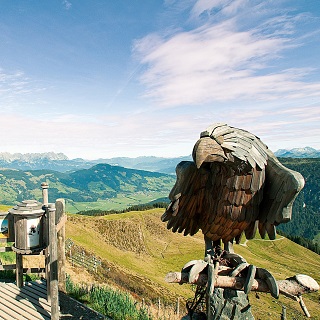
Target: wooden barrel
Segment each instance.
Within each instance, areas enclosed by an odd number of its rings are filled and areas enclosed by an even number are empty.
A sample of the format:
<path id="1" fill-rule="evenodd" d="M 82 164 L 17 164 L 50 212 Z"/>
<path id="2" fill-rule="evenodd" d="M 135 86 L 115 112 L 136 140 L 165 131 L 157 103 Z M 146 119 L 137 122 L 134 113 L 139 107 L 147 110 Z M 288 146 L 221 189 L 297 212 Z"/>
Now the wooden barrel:
<path id="1" fill-rule="evenodd" d="M 8 211 L 14 216 L 14 225 L 15 243 L 13 247 L 14 251 L 24 254 L 32 253 L 44 247 L 44 237 L 43 218 L 45 210 L 42 209 L 43 204 L 35 200 L 25 200 Z"/>

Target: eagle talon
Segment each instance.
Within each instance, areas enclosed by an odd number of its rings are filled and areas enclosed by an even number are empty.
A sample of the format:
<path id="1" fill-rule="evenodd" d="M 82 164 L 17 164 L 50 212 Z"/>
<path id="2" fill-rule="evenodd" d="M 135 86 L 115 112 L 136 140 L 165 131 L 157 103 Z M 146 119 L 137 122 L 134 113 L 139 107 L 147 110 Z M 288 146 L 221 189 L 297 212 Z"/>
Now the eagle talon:
<path id="1" fill-rule="evenodd" d="M 192 283 L 195 281 L 195 280 L 199 275 L 208 265 L 208 263 L 202 260 L 198 260 L 198 262 L 191 267 L 189 274 L 189 282 Z"/>
<path id="2" fill-rule="evenodd" d="M 246 260 L 240 255 L 233 253 L 232 253 L 225 251 L 221 258 L 226 260 L 232 267 L 236 267 L 240 265 L 241 264 L 246 263 L 248 265 Z"/>
<path id="3" fill-rule="evenodd" d="M 272 296 L 277 299 L 279 298 L 279 287 L 277 282 L 271 273 L 267 270 L 263 268 L 257 268 L 256 273 L 258 279 L 260 279 L 264 280 L 267 284 Z"/>
<path id="4" fill-rule="evenodd" d="M 242 271 L 246 269 L 249 265 L 247 262 L 244 262 L 240 264 L 232 270 L 232 272 L 228 275 L 231 277 L 235 277 L 239 275 Z"/>
<path id="5" fill-rule="evenodd" d="M 191 260 L 184 265 L 181 272 L 183 273 L 187 273 L 189 274 L 188 279 L 189 283 L 194 283 L 194 282 L 199 275 L 208 265 L 208 264 L 206 261 L 202 260 Z"/>
<path id="6" fill-rule="evenodd" d="M 247 295 L 251 290 L 254 279 L 259 279 L 264 280 L 267 284 L 272 296 L 275 298 L 279 298 L 279 288 L 277 283 L 275 279 L 269 271 L 263 268 L 260 268 L 253 265 L 248 264 L 244 258 L 239 255 L 232 253 L 226 252 L 222 258 L 226 260 L 234 269 L 230 272 L 229 276 L 234 277 L 238 276 L 242 273 L 247 272 L 246 276 L 246 280 L 244 286 L 244 291 Z"/>
<path id="7" fill-rule="evenodd" d="M 254 279 L 260 279 L 265 281 L 269 289 L 271 294 L 274 298 L 278 299 L 279 295 L 279 288 L 277 282 L 271 273 L 267 270 L 266 269 L 257 267 L 253 265 L 249 265 L 247 262 L 243 262 L 238 265 L 233 269 L 229 275 L 230 277 L 234 277 L 238 276 L 245 271 L 247 272 L 246 278 L 244 286 L 244 291 L 247 295 L 250 292 L 253 284 Z"/>
<path id="8" fill-rule="evenodd" d="M 253 265 L 249 265 L 248 267 L 248 271 L 246 279 L 244 286 L 244 291 L 247 295 L 251 290 L 256 274 L 256 266 Z"/>

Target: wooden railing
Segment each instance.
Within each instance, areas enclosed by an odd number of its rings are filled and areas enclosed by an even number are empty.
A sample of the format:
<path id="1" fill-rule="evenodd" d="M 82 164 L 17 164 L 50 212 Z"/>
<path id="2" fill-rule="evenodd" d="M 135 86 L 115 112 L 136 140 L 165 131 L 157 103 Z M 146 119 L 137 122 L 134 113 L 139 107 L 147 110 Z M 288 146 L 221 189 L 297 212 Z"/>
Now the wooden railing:
<path id="1" fill-rule="evenodd" d="M 23 287 L 23 273 L 45 273 L 47 282 L 47 298 L 51 303 L 51 320 L 59 320 L 59 290 L 64 292 L 66 291 L 65 256 L 65 224 L 66 220 L 65 207 L 65 199 L 57 199 L 55 203 L 48 203 L 48 184 L 42 183 L 43 199 L 43 208 L 45 212 L 42 223 L 44 242 L 44 248 L 40 248 L 38 252 L 33 252 L 32 255 L 45 255 L 45 268 L 23 268 L 23 257 L 26 253 L 22 251 L 12 249 L 12 244 L 15 240 L 15 232 L 12 214 L 9 214 L 4 218 L 8 220 L 9 233 L 7 237 L 1 236 L 0 243 L 4 243 L 5 247 L 0 247 L 0 252 L 5 252 L 16 251 L 16 264 L 0 265 L 0 270 L 15 270 L 16 274 L 16 283 L 18 287 Z M 26 232 L 22 230 L 20 232 Z"/>

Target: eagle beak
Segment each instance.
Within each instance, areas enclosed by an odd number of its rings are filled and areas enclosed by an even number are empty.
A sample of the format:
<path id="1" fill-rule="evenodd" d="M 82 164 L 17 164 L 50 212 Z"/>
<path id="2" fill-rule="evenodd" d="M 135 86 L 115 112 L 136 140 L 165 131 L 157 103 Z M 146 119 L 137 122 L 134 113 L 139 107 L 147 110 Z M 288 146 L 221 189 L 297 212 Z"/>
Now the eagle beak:
<path id="1" fill-rule="evenodd" d="M 223 162 L 227 160 L 227 158 L 222 148 L 218 142 L 213 139 L 209 137 L 203 137 L 198 140 L 195 145 L 192 153 L 193 159 L 198 169 L 201 167 L 202 163 L 207 162 Z"/>

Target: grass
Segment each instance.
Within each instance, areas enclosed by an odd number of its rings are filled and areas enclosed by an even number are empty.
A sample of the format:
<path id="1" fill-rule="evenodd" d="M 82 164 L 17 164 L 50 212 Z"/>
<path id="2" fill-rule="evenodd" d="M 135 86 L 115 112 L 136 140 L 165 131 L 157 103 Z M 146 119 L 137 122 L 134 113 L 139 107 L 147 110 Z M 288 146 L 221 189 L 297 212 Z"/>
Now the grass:
<path id="1" fill-rule="evenodd" d="M 190 285 L 167 284 L 164 280 L 165 275 L 171 271 L 179 271 L 184 264 L 190 260 L 203 258 L 204 245 L 203 238 L 200 233 L 192 237 L 173 233 L 166 229 L 166 225 L 159 220 L 165 209 L 153 209 L 151 210 L 130 212 L 99 217 L 92 217 L 69 214 L 66 229 L 67 236 L 90 253 L 95 254 L 103 261 L 103 266 L 95 276 L 97 281 L 130 291 L 135 297 L 155 303 L 159 297 L 168 303 L 174 304 L 178 296 L 184 299 L 194 297 Z M 242 241 L 241 245 L 235 245 L 235 252 L 241 255 L 250 263 L 267 269 L 279 280 L 298 274 L 307 274 L 320 283 L 320 256 L 285 238 L 279 237 L 276 241 L 262 240 L 257 236 L 254 240 Z M 298 303 L 282 296 L 277 300 L 272 298 L 270 294 L 260 293 L 258 299 L 254 293 L 250 293 L 249 298 L 256 319 L 279 319 L 283 305 L 286 306 L 288 319 L 305 319 Z M 304 300 L 313 319 L 320 319 L 319 310 L 319 293 L 313 293 L 304 295 Z M 89 301 L 90 292 L 101 300 L 102 295 L 108 295 L 99 291 L 97 286 L 93 291 L 87 287 L 75 287 L 75 294 L 81 299 Z M 0 259 L 6 263 L 14 263 L 14 253 L 0 253 Z M 106 306 L 98 306 L 92 297 L 90 300 L 93 308 L 102 313 L 100 308 L 106 308 Z M 0 273 L 0 277 L 15 279 L 11 270 L 5 274 Z M 5 211 L 11 206 L 0 206 L 0 210 Z M 113 301 L 117 298 L 109 296 L 109 300 Z M 109 306 L 108 311 L 116 307 Z"/>
<path id="2" fill-rule="evenodd" d="M 67 212 L 72 213 L 76 213 L 80 211 L 99 209 L 108 211 L 109 210 L 122 210 L 134 205 L 144 204 L 152 201 L 159 198 L 162 198 L 167 195 L 162 192 L 138 192 L 130 194 L 130 196 L 122 194 L 118 194 L 117 197 L 104 200 L 98 200 L 95 202 L 75 202 L 68 199 L 66 203 L 66 208 Z"/>
<path id="3" fill-rule="evenodd" d="M 2 265 L 6 265 L 15 264 L 16 262 L 16 254 L 13 252 L 0 252 L 0 260 Z M 15 271 L 13 270 L 0 270 L 0 281 L 15 281 L 16 279 Z M 24 274 L 23 277 L 23 281 L 32 281 L 40 278 L 37 274 Z M 5 245 L 10 247 L 13 243 L 9 243 Z M 0 243 L 0 246 L 3 247 L 4 245 L 3 243 Z"/>
<path id="4" fill-rule="evenodd" d="M 192 237 L 173 233 L 165 228 L 165 224 L 160 221 L 160 217 L 165 209 L 155 209 L 142 212 L 130 212 L 122 214 L 115 214 L 102 217 L 88 217 L 73 215 L 69 215 L 67 226 L 67 235 L 77 244 L 101 258 L 110 270 L 107 274 L 100 271 L 99 280 L 120 285 L 146 299 L 156 300 L 157 296 L 162 297 L 168 301 L 174 301 L 179 296 L 185 298 L 192 297 L 193 293 L 189 285 L 167 284 L 164 280 L 165 275 L 171 271 L 179 271 L 184 264 L 190 260 L 203 258 L 204 245 L 203 238 L 200 233 Z M 267 269 L 279 280 L 298 274 L 308 274 L 320 284 L 320 256 L 304 248 L 285 238 L 280 237 L 274 241 L 257 239 L 242 242 L 242 245 L 235 245 L 235 251 L 244 257 L 248 262 Z M 277 300 L 273 299 L 269 294 L 261 293 L 258 300 L 253 292 L 250 299 L 256 319 L 280 319 L 282 305 L 287 306 L 287 315 L 295 313 L 294 319 L 303 319 L 303 314 L 298 303 L 282 296 Z M 314 320 L 320 318 L 318 310 L 319 306 L 319 293 L 304 295 L 304 300 Z"/>
<path id="5" fill-rule="evenodd" d="M 5 205 L 1 205 L 0 203 L 0 212 L 6 212 L 14 206 Z"/>
<path id="6" fill-rule="evenodd" d="M 130 295 L 106 286 L 100 286 L 94 285 L 90 286 L 82 284 L 74 284 L 71 279 L 67 277 L 66 287 L 67 289 L 67 293 L 79 301 L 85 302 L 88 306 L 102 314 L 110 317 L 114 320 L 150 320 L 147 309 L 138 307 L 136 303 Z"/>

